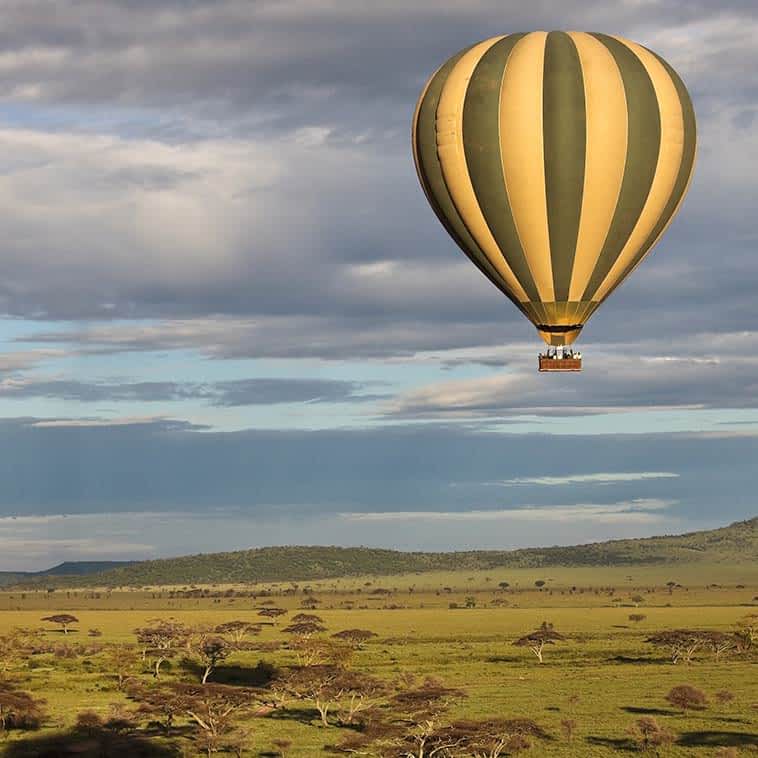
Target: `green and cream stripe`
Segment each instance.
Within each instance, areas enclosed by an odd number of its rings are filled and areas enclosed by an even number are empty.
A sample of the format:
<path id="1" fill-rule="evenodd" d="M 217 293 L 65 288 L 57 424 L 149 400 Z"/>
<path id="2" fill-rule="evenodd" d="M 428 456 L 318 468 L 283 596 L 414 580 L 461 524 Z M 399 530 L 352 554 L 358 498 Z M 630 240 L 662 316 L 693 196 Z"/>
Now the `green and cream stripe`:
<path id="1" fill-rule="evenodd" d="M 449 60 L 431 77 L 419 99 L 413 125 L 413 146 L 418 174 L 430 203 L 451 236 L 483 273 L 524 312 L 551 345 L 570 344 L 596 308 L 640 262 L 664 231 L 684 198 L 693 169 L 696 149 L 695 115 L 687 91 L 671 66 L 646 48 L 619 37 L 578 32 L 536 32 L 491 38 L 466 49 Z"/>

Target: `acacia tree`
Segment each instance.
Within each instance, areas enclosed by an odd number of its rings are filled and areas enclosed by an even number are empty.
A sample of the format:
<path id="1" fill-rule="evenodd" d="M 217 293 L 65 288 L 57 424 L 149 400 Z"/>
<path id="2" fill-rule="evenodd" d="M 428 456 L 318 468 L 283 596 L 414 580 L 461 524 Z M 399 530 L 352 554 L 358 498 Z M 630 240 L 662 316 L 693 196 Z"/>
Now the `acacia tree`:
<path id="1" fill-rule="evenodd" d="M 229 657 L 233 650 L 232 646 L 227 640 L 222 637 L 217 636 L 205 638 L 196 649 L 196 653 L 201 660 L 205 668 L 201 680 L 202 684 L 206 684 L 208 678 L 219 663 Z"/>
<path id="2" fill-rule="evenodd" d="M 159 678 L 161 665 L 166 660 L 176 655 L 182 647 L 186 646 L 190 636 L 190 630 L 184 625 L 172 619 L 167 620 L 154 620 L 149 626 L 137 628 L 134 632 L 141 647 L 143 660 L 150 654 L 154 657 L 154 677 Z"/>
<path id="3" fill-rule="evenodd" d="M 549 735 L 537 723 L 530 719 L 519 718 L 513 719 L 491 718 L 482 720 L 461 720 L 440 728 L 431 735 L 426 746 L 426 755 L 433 756 L 438 753 L 442 755 L 465 755 L 480 758 L 498 758 L 506 754 L 511 755 L 521 750 L 531 748 L 532 738 L 548 739 Z"/>
<path id="4" fill-rule="evenodd" d="M 434 755 L 428 747 L 430 742 L 435 742 L 435 734 L 441 725 L 442 718 L 452 704 L 467 695 L 459 689 L 448 687 L 436 679 L 428 678 L 419 686 L 399 692 L 390 699 L 389 706 L 394 711 L 395 745 L 401 749 L 401 754 L 410 758 L 423 758 L 428 755 Z M 438 744 L 434 748 L 438 754 L 442 746 Z"/>
<path id="5" fill-rule="evenodd" d="M 170 736 L 175 719 L 181 712 L 181 705 L 171 690 L 157 686 L 148 686 L 141 684 L 135 683 L 128 686 L 127 693 L 128 697 L 138 703 L 137 715 L 152 719 L 159 724 L 167 736 Z"/>
<path id="6" fill-rule="evenodd" d="M 66 636 L 69 630 L 68 627 L 74 623 L 78 623 L 78 618 L 70 614 L 63 613 L 61 614 L 56 614 L 42 618 L 41 620 L 57 624 L 61 626 L 61 630 Z"/>
<path id="7" fill-rule="evenodd" d="M 323 618 L 315 614 L 303 613 L 299 613 L 291 618 L 292 623 L 311 623 L 322 624 L 324 623 Z"/>
<path id="8" fill-rule="evenodd" d="M 319 713 L 323 726 L 329 727 L 328 713 L 337 700 L 343 695 L 343 689 L 339 681 L 344 671 L 338 666 L 326 664 L 294 667 L 286 672 L 272 684 L 272 690 L 282 693 L 297 700 L 312 700 Z"/>
<path id="9" fill-rule="evenodd" d="M 641 750 L 646 751 L 672 743 L 675 737 L 672 733 L 660 726 L 656 719 L 651 716 L 646 716 L 636 720 L 634 724 L 627 730 L 628 733 L 637 744 Z"/>
<path id="10" fill-rule="evenodd" d="M 173 683 L 170 687 L 170 691 L 175 699 L 179 710 L 192 720 L 200 731 L 202 747 L 209 757 L 226 745 L 227 741 L 233 741 L 236 731 L 234 720 L 237 716 L 250 711 L 257 702 L 258 694 L 255 689 L 216 684 L 194 685 L 182 683 Z"/>
<path id="11" fill-rule="evenodd" d="M 348 724 L 353 724 L 360 714 L 375 707 L 378 703 L 388 692 L 388 687 L 385 682 L 365 673 L 344 669 L 337 682 L 340 688 L 339 703 L 341 711 L 346 711 L 346 716 L 343 720 Z"/>
<path id="12" fill-rule="evenodd" d="M 704 643 L 714 654 L 716 660 L 718 661 L 723 654 L 738 650 L 740 647 L 740 639 L 738 635 L 716 631 L 708 631 L 702 633 Z"/>
<path id="13" fill-rule="evenodd" d="M 286 633 L 296 635 L 301 638 L 309 638 L 315 634 L 327 630 L 324 626 L 317 622 L 311 621 L 304 621 L 302 622 L 294 623 L 284 628 L 282 631 Z"/>
<path id="14" fill-rule="evenodd" d="M 270 607 L 261 609 L 258 613 L 259 616 L 275 619 L 287 614 L 287 610 L 282 608 L 274 607 Z"/>
<path id="15" fill-rule="evenodd" d="M 39 728 L 42 721 L 45 716 L 44 708 L 45 700 L 36 699 L 29 693 L 19 690 L 9 681 L 0 682 L 0 729 L 3 733 L 10 729 L 30 730 Z"/>
<path id="16" fill-rule="evenodd" d="M 15 665 L 21 662 L 33 649 L 38 648 L 45 644 L 40 632 L 36 630 L 17 627 L 0 636 L 0 671 L 6 672 Z"/>
<path id="17" fill-rule="evenodd" d="M 353 654 L 353 647 L 325 639 L 308 637 L 296 637 L 289 644 L 289 648 L 295 652 L 298 665 L 303 666 L 322 665 L 326 664 L 344 666 L 349 662 Z"/>
<path id="18" fill-rule="evenodd" d="M 519 647 L 528 647 L 537 658 L 539 663 L 543 663 L 543 650 L 546 645 L 554 645 L 556 641 L 565 641 L 566 637 L 554 630 L 552 623 L 545 622 L 543 621 L 542 625 L 534 631 L 514 641 L 513 645 Z"/>
<path id="19" fill-rule="evenodd" d="M 758 613 L 749 613 L 737 622 L 737 633 L 740 637 L 742 642 L 742 647 L 749 648 L 754 644 L 758 643 Z"/>
<path id="20" fill-rule="evenodd" d="M 646 642 L 655 646 L 666 648 L 674 665 L 681 660 L 688 664 L 692 661 L 694 654 L 706 644 L 706 638 L 703 632 L 694 630 L 678 629 L 659 632 L 647 638 Z"/>
<path id="21" fill-rule="evenodd" d="M 116 675 L 118 689 L 122 689 L 131 676 L 134 672 L 139 656 L 135 648 L 129 645 L 110 645 L 105 649 L 105 654 L 108 665 L 108 670 L 112 672 Z"/>
<path id="22" fill-rule="evenodd" d="M 246 636 L 251 635 L 251 636 L 260 634 L 262 625 L 242 620 L 234 620 L 216 626 L 214 630 L 216 634 L 226 635 L 230 636 L 234 643 L 239 646 L 245 640 Z"/>
<path id="23" fill-rule="evenodd" d="M 331 635 L 335 639 L 348 643 L 357 649 L 362 649 L 365 642 L 374 637 L 378 636 L 376 633 L 369 630 L 359 629 L 346 629 Z"/>

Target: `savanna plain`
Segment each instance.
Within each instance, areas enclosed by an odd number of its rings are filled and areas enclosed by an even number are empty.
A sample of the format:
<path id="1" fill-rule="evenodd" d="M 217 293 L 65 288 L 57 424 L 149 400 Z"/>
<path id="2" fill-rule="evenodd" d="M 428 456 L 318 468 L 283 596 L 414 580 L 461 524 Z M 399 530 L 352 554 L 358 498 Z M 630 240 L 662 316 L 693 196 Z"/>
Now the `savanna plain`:
<path id="1" fill-rule="evenodd" d="M 332 754 L 376 756 L 603 756 L 632 754 L 724 757 L 758 755 L 758 565 L 736 558 L 635 565 L 470 569 L 269 582 L 157 584 L 138 587 L 86 586 L 86 579 L 6 587 L 0 595 L 0 756 L 171 756 L 220 755 L 302 757 Z"/>

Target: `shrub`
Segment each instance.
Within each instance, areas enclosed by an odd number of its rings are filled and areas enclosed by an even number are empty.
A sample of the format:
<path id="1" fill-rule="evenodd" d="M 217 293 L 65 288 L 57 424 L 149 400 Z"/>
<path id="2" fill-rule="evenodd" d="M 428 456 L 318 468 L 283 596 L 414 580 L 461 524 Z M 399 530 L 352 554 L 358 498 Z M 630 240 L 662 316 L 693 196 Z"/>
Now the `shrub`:
<path id="1" fill-rule="evenodd" d="M 707 706 L 708 702 L 705 693 L 692 685 L 686 684 L 673 687 L 666 696 L 666 700 L 672 705 L 681 709 L 686 712 L 688 710 L 702 710 Z"/>
<path id="2" fill-rule="evenodd" d="M 628 732 L 640 750 L 647 750 L 669 744 L 674 741 L 674 736 L 672 733 L 660 726 L 655 718 L 650 716 L 646 716 L 637 720 L 628 730 Z"/>
<path id="3" fill-rule="evenodd" d="M 576 721 L 572 719 L 562 719 L 561 722 L 561 731 L 563 735 L 567 742 L 571 742 L 573 738 L 576 728 Z"/>

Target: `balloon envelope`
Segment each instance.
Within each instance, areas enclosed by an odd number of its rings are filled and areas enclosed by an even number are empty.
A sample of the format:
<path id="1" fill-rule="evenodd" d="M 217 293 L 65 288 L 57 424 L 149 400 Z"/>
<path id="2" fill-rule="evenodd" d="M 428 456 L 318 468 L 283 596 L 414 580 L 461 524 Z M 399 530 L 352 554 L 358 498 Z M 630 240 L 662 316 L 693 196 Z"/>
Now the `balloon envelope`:
<path id="1" fill-rule="evenodd" d="M 413 147 L 418 175 L 428 199 L 448 233 L 489 280 L 514 302 L 550 345 L 570 345 L 594 311 L 631 272 L 658 241 L 681 204 L 693 172 L 696 149 L 695 113 L 685 86 L 670 65 L 652 51 L 621 37 L 579 32 L 533 32 L 491 38 L 463 50 L 446 62 L 429 80 L 419 98 L 413 124 Z"/>

